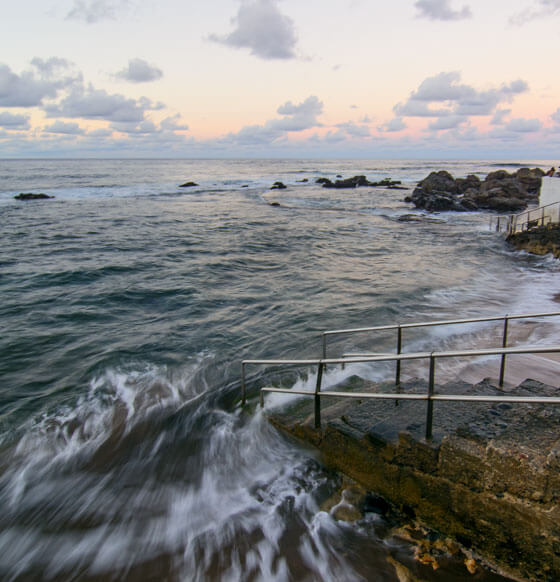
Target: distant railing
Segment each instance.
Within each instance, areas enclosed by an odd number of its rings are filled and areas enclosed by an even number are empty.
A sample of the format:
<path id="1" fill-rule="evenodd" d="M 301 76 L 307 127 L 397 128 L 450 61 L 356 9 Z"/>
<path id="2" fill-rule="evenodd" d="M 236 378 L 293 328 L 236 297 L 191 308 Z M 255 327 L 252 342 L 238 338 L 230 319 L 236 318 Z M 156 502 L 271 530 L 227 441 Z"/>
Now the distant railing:
<path id="1" fill-rule="evenodd" d="M 501 355 L 500 376 L 499 383 L 503 386 L 507 355 L 524 354 L 560 353 L 560 345 L 507 347 L 509 320 L 520 319 L 560 316 L 560 312 L 554 313 L 524 314 L 454 320 L 439 321 L 327 331 L 323 333 L 323 358 L 294 360 L 272 359 L 250 359 L 242 361 L 241 374 L 242 406 L 246 405 L 246 367 L 250 365 L 283 366 L 317 366 L 317 377 L 314 391 L 271 387 L 260 388 L 260 405 L 264 406 L 264 393 L 271 392 L 310 396 L 314 396 L 314 422 L 316 429 L 321 427 L 321 397 L 330 397 L 372 399 L 416 400 L 427 401 L 426 424 L 426 440 L 432 439 L 433 411 L 433 401 L 531 403 L 560 404 L 560 397 L 521 397 L 497 395 L 480 396 L 435 394 L 435 367 L 436 359 L 453 357 L 475 357 L 491 355 Z M 486 349 L 402 353 L 402 329 L 457 324 L 497 321 L 504 321 L 502 347 Z M 397 391 L 389 393 L 321 391 L 324 368 L 329 365 L 345 365 L 355 363 L 391 362 L 396 361 L 397 371 L 395 386 Z M 337 334 L 362 333 L 382 330 L 397 330 L 397 354 L 361 354 L 349 355 L 339 358 L 326 358 L 326 337 Z M 428 391 L 424 394 L 405 394 L 400 391 L 400 365 L 403 360 L 429 360 L 429 370 Z"/>
<path id="2" fill-rule="evenodd" d="M 524 232 L 533 228 L 546 226 L 556 224 L 560 224 L 560 202 L 556 202 L 537 208 L 531 209 L 515 215 L 503 216 L 499 216 L 494 219 L 496 232 L 505 232 L 508 236 L 520 232 Z"/>

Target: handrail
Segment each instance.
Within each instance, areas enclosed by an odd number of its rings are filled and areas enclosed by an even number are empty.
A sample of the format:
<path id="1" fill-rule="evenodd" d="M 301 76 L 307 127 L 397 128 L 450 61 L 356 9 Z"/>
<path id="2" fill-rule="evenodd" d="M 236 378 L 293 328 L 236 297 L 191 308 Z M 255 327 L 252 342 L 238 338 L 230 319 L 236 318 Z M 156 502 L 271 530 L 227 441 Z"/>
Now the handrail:
<path id="1" fill-rule="evenodd" d="M 301 360 L 262 359 L 246 360 L 242 361 L 242 405 L 246 404 L 245 365 L 318 365 L 317 381 L 314 391 L 264 387 L 260 391 L 260 404 L 264 405 L 263 392 L 287 393 L 302 395 L 309 395 L 314 397 L 314 404 L 315 428 L 320 428 L 321 423 L 320 408 L 320 396 L 348 398 L 367 398 L 409 400 L 427 400 L 426 431 L 426 440 L 432 439 L 433 408 L 434 401 L 483 402 L 538 403 L 560 404 L 560 397 L 540 397 L 480 396 L 435 394 L 435 363 L 437 358 L 494 355 L 499 355 L 503 356 L 517 354 L 560 353 L 560 345 L 551 346 L 524 346 L 471 350 L 463 350 L 382 355 L 371 355 L 341 358 L 321 358 Z M 331 364 L 344 364 L 366 362 L 395 361 L 409 360 L 411 359 L 429 359 L 430 363 L 428 390 L 427 394 L 379 393 L 356 393 L 332 391 L 321 391 L 322 375 L 325 366 Z"/>
<path id="2" fill-rule="evenodd" d="M 379 331 L 397 330 L 397 339 L 396 354 L 402 353 L 402 331 L 405 329 L 449 325 L 498 321 L 503 321 L 504 323 L 502 338 L 502 347 L 506 349 L 508 338 L 508 326 L 510 320 L 526 319 L 543 317 L 560 316 L 560 312 L 549 312 L 547 313 L 517 314 L 485 317 L 481 318 L 470 318 L 399 324 L 347 329 L 330 330 L 322 332 L 322 350 L 323 358 L 327 358 L 327 339 L 329 336 L 346 334 L 363 333 Z M 505 368 L 505 354 L 503 354 L 499 382 L 503 387 Z M 400 385 L 400 360 L 396 359 L 396 368 L 395 381 L 396 385 Z"/>
<path id="3" fill-rule="evenodd" d="M 529 230 L 533 226 L 545 226 L 545 218 L 548 224 L 558 224 L 560 221 L 560 202 L 556 201 L 539 207 L 528 209 L 520 213 L 503 216 L 499 216 L 495 219 L 496 223 L 495 229 L 497 233 L 502 231 L 502 222 L 505 221 L 505 232 L 509 235 L 513 234 L 519 231 Z M 557 206 L 559 210 L 557 219 L 553 220 L 549 211 L 553 206 Z M 527 219 L 523 222 L 522 218 L 526 215 Z M 536 213 L 536 218 L 531 218 L 532 214 L 534 217 Z"/>

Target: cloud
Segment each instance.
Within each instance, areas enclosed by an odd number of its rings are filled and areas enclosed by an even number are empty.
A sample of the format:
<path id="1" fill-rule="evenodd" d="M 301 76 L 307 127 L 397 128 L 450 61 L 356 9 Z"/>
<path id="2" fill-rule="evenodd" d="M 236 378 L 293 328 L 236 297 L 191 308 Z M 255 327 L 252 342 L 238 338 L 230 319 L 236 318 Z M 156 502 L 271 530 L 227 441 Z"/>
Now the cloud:
<path id="1" fill-rule="evenodd" d="M 315 96 L 310 96 L 299 104 L 294 104 L 289 101 L 280 106 L 276 112 L 284 117 L 267 121 L 264 125 L 256 125 L 246 126 L 236 133 L 229 134 L 226 139 L 235 143 L 248 144 L 267 144 L 280 139 L 287 133 L 292 132 L 297 132 L 317 127 L 321 125 L 317 118 L 323 111 L 323 103 Z"/>
<path id="2" fill-rule="evenodd" d="M 138 123 L 129 123 L 125 122 L 119 123 L 115 123 L 111 124 L 112 129 L 119 132 L 129 134 L 140 135 L 144 135 L 155 134 L 161 131 L 159 127 L 151 120 L 144 120 Z"/>
<path id="3" fill-rule="evenodd" d="M 45 99 L 55 98 L 61 90 L 81 82 L 81 75 L 73 72 L 71 62 L 53 56 L 53 58 L 46 60 L 35 58 L 31 62 L 32 68 L 19 74 L 12 71 L 8 65 L 0 63 L 0 106 L 9 107 L 32 107 L 41 105 Z"/>
<path id="4" fill-rule="evenodd" d="M 505 126 L 505 130 L 516 133 L 528 133 L 535 132 L 539 131 L 542 127 L 542 123 L 538 119 L 534 119 L 514 118 L 509 121 Z"/>
<path id="5" fill-rule="evenodd" d="M 454 129 L 459 128 L 463 124 L 468 123 L 468 118 L 464 116 L 456 115 L 447 116 L 441 117 L 433 121 L 428 125 L 428 129 L 434 131 Z"/>
<path id="6" fill-rule="evenodd" d="M 210 35 L 210 40 L 235 48 L 249 49 L 251 54 L 264 60 L 279 59 L 291 59 L 296 57 L 295 49 L 297 42 L 297 37 L 292 19 L 280 12 L 274 0 L 254 0 L 249 2 L 243 2 L 239 8 L 237 16 L 232 19 L 234 27 L 233 31 L 226 35 Z"/>
<path id="7" fill-rule="evenodd" d="M 111 129 L 125 134 L 138 136 L 175 135 L 174 131 L 184 131 L 189 129 L 187 125 L 181 122 L 181 117 L 179 113 L 172 116 L 165 117 L 158 125 L 149 119 L 145 119 L 139 122 L 112 122 Z"/>
<path id="8" fill-rule="evenodd" d="M 560 14 L 560 0 L 537 0 L 535 7 L 529 7 L 511 16 L 509 20 L 511 24 L 520 26 L 541 18 L 548 18 Z"/>
<path id="9" fill-rule="evenodd" d="M 45 127 L 43 131 L 49 133 L 69 135 L 85 135 L 86 131 L 80 127 L 78 123 L 69 123 L 58 120 L 50 125 Z"/>
<path id="10" fill-rule="evenodd" d="M 459 10 L 455 10 L 450 7 L 450 0 L 416 0 L 415 5 L 419 12 L 417 17 L 433 20 L 441 20 L 446 21 L 466 19 L 472 17 L 471 9 L 465 5 Z"/>
<path id="11" fill-rule="evenodd" d="M 337 127 L 349 137 L 358 138 L 369 137 L 371 134 L 369 127 L 366 125 L 359 125 L 351 121 L 348 122 L 337 124 Z"/>
<path id="12" fill-rule="evenodd" d="M 490 122 L 493 125 L 503 125 L 505 122 L 505 117 L 509 116 L 513 110 L 509 109 L 497 109 L 495 112 L 493 117 Z"/>
<path id="13" fill-rule="evenodd" d="M 68 13 L 66 18 L 73 20 L 81 20 L 89 24 L 93 24 L 103 20 L 111 20 L 116 18 L 122 11 L 127 9 L 131 4 L 130 0 L 74 0 L 74 4 L 72 8 Z"/>
<path id="14" fill-rule="evenodd" d="M 115 74 L 116 78 L 135 83 L 152 82 L 158 80 L 164 76 L 162 70 L 140 58 L 130 59 L 127 67 Z"/>
<path id="15" fill-rule="evenodd" d="M 383 132 L 397 132 L 406 129 L 407 125 L 406 125 L 401 117 L 395 117 L 395 118 L 386 123 L 377 127 L 378 131 Z"/>
<path id="16" fill-rule="evenodd" d="M 127 98 L 119 94 L 109 94 L 105 90 L 95 89 L 91 84 L 87 88 L 81 87 L 74 89 L 63 99 L 59 103 L 46 106 L 45 111 L 48 117 L 58 117 L 92 119 L 100 119 L 118 123 L 123 122 L 141 123 L 145 118 L 145 111 L 162 109 L 162 104 L 154 104 L 146 98 L 135 99 Z"/>
<path id="17" fill-rule="evenodd" d="M 323 103 L 315 96 L 309 96 L 306 100 L 296 106 L 290 101 L 282 105 L 277 109 L 277 113 L 284 116 L 282 119 L 277 119 L 267 122 L 266 126 L 270 129 L 278 131 L 301 131 L 318 125 L 317 116 L 321 114 L 323 110 Z"/>
<path id="18" fill-rule="evenodd" d="M 26 130 L 30 128 L 29 117 L 30 116 L 8 113 L 10 112 L 0 112 L 0 127 L 11 130 Z"/>
<path id="19" fill-rule="evenodd" d="M 189 129 L 188 125 L 181 123 L 181 114 L 175 114 L 174 116 L 170 116 L 165 118 L 161 121 L 160 125 L 163 130 L 170 131 L 184 131 Z"/>
<path id="20" fill-rule="evenodd" d="M 472 87 L 460 82 L 460 74 L 456 72 L 444 72 L 424 80 L 416 91 L 412 92 L 407 102 L 397 104 L 393 109 L 397 117 L 429 117 L 442 119 L 448 117 L 453 117 L 454 121 L 438 121 L 435 125 L 441 129 L 446 125 L 452 126 L 459 117 L 482 116 L 491 115 L 501 103 L 510 103 L 516 96 L 528 90 L 528 86 L 525 81 L 517 80 L 494 89 L 479 91 Z"/>

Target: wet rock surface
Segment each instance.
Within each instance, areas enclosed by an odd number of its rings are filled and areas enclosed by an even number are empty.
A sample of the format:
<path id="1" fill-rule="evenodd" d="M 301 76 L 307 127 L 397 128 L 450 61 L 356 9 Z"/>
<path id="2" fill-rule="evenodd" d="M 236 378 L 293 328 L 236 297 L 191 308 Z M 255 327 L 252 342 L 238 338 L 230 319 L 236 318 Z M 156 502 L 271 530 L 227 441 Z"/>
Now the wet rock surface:
<path id="1" fill-rule="evenodd" d="M 533 254 L 541 255 L 552 254 L 557 258 L 560 258 L 560 225 L 552 225 L 541 227 L 533 228 L 529 230 L 509 235 L 506 240 L 518 250 L 524 250 Z"/>
<path id="2" fill-rule="evenodd" d="M 544 172 L 538 168 L 522 168 L 512 174 L 504 170 L 493 171 L 482 181 L 475 175 L 469 175 L 465 178 L 455 178 L 447 171 L 432 172 L 425 179 L 418 183 L 411 196 L 404 200 L 413 203 L 417 208 L 421 208 L 431 211 L 459 211 L 488 210 L 507 212 L 513 212 L 523 210 L 529 204 L 537 202 Z"/>
<path id="3" fill-rule="evenodd" d="M 333 182 L 328 178 L 318 178 L 314 183 L 322 184 L 324 188 L 353 188 L 366 186 L 373 187 L 384 187 L 396 189 L 408 189 L 405 187 L 401 187 L 401 181 L 394 181 L 389 179 L 385 179 L 377 182 L 372 182 L 367 179 L 365 175 L 357 175 L 350 178 L 342 179 L 338 179 Z M 341 178 L 341 175 L 336 177 Z"/>
<path id="4" fill-rule="evenodd" d="M 13 197 L 17 200 L 29 201 L 30 200 L 36 200 L 51 199 L 55 197 L 53 196 L 42 193 L 21 193 Z"/>
<path id="5" fill-rule="evenodd" d="M 560 405 L 490 403 L 434 402 L 433 440 L 425 440 L 426 403 L 421 401 L 389 400 L 322 398 L 322 428 L 314 429 L 311 400 L 301 400 L 287 408 L 269 415 L 271 423 L 318 448 L 326 465 L 352 478 L 368 491 L 373 492 L 396 506 L 404 513 L 479 553 L 510 574 L 529 580 L 560 580 Z M 488 379 L 473 385 L 457 381 L 438 387 L 437 392 L 444 394 L 535 396 L 556 396 L 559 389 L 528 379 L 516 387 L 500 388 Z M 402 393 L 426 393 L 427 386 L 424 380 L 411 380 L 401 385 Z M 394 385 L 363 383 L 359 391 L 393 392 Z"/>

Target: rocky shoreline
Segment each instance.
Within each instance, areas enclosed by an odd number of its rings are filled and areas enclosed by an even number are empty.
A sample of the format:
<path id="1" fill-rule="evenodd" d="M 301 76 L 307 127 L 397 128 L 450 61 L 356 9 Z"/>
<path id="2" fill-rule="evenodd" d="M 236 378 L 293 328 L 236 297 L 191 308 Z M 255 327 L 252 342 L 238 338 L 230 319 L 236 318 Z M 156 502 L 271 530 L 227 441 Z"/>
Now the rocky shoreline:
<path id="1" fill-rule="evenodd" d="M 548 225 L 534 228 L 530 230 L 512 234 L 507 236 L 506 241 L 512 245 L 518 250 L 524 250 L 532 254 L 541 255 L 551 254 L 556 258 L 560 258 L 560 225 Z"/>
<path id="2" fill-rule="evenodd" d="M 528 404 L 438 403 L 434 423 L 434 439 L 426 442 L 423 434 L 426 404 L 416 401 L 400 401 L 398 406 L 392 401 L 341 399 L 322 400 L 322 428 L 314 429 L 311 400 L 301 400 L 284 409 L 270 412 L 269 419 L 278 428 L 317 448 L 325 465 L 351 478 L 366 490 L 384 499 L 418 524 L 423 525 L 456 542 L 465 550 L 484 557 L 501 572 L 518 580 L 539 580 L 549 582 L 560 579 L 560 442 L 557 429 L 560 418 L 560 407 Z M 506 393 L 510 395 L 555 395 L 558 389 L 534 380 L 526 380 L 517 386 L 501 389 L 490 379 L 475 384 L 453 381 L 440 388 L 441 393 L 482 395 Z M 389 391 L 388 386 L 372 384 L 355 377 L 349 386 L 335 388 L 379 391 Z M 413 379 L 402 385 L 402 392 L 426 392 L 426 381 Z"/>

